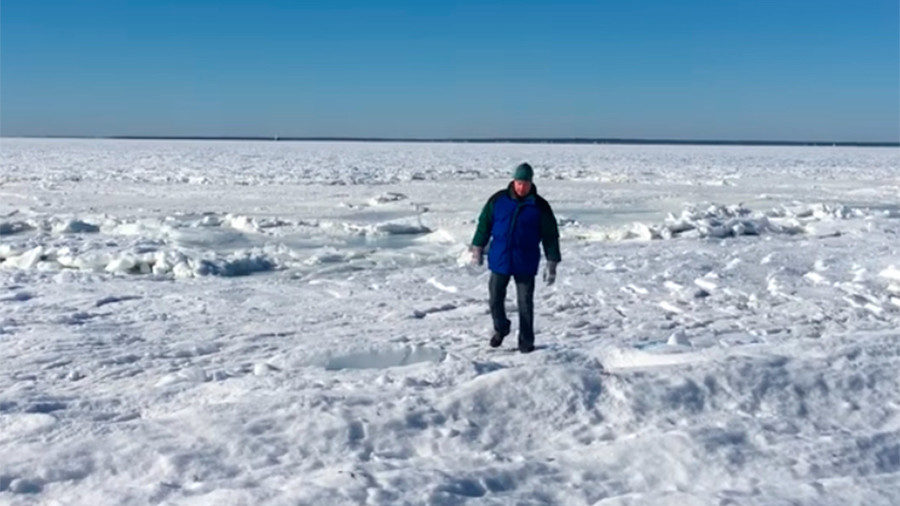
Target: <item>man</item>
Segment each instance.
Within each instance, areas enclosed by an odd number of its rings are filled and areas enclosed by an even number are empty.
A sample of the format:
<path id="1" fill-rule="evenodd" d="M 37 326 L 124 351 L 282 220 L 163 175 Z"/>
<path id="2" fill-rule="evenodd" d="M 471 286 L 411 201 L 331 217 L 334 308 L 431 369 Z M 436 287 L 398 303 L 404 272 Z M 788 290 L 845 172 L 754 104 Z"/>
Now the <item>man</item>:
<path id="1" fill-rule="evenodd" d="M 561 260 L 556 219 L 548 202 L 537 194 L 536 186 L 532 183 L 533 169 L 528 163 L 522 163 L 514 169 L 513 180 L 507 188 L 496 193 L 488 200 L 481 212 L 471 248 L 473 262 L 482 265 L 484 252 L 489 242 L 488 257 L 491 274 L 489 285 L 489 301 L 494 331 L 489 346 L 500 347 L 505 336 L 510 333 L 510 320 L 506 318 L 505 305 L 506 290 L 511 277 L 515 279 L 517 293 L 519 321 L 518 350 L 526 354 L 534 350 L 533 309 L 533 299 L 535 280 L 540 261 L 540 242 L 548 262 L 543 276 L 548 286 L 555 282 L 557 263 Z"/>

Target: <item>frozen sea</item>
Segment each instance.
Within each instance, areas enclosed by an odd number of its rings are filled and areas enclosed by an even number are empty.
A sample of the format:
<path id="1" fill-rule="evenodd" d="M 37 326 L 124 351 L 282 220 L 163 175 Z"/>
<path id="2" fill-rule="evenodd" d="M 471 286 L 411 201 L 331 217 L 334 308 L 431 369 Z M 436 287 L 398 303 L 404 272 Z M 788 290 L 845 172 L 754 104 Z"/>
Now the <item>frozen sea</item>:
<path id="1" fill-rule="evenodd" d="M 0 504 L 315 504 L 732 504 L 887 505 L 900 503 L 900 156 L 898 148 L 15 139 L 2 138 L 0 153 Z M 500 350 L 488 349 L 487 270 L 468 264 L 466 252 L 480 208 L 522 160 L 535 165 L 537 191 L 551 203 L 560 222 L 562 260 L 556 285 L 539 284 L 536 293 L 536 353 L 519 355 L 512 335 Z"/>

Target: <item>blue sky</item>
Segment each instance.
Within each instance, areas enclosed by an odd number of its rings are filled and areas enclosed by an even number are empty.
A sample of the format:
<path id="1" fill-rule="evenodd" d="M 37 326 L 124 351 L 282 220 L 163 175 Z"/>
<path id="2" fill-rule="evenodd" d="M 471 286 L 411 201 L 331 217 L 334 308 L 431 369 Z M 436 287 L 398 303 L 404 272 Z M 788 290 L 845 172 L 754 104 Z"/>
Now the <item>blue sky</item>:
<path id="1" fill-rule="evenodd" d="M 746 140 L 894 141 L 900 140 L 900 8 L 897 1 L 812 1 L 463 2 L 397 1 L 266 2 L 210 1 L 62 1 L 4 0 L 0 4 L 0 131 L 1 135 L 322 136 L 431 137 L 595 137 Z"/>

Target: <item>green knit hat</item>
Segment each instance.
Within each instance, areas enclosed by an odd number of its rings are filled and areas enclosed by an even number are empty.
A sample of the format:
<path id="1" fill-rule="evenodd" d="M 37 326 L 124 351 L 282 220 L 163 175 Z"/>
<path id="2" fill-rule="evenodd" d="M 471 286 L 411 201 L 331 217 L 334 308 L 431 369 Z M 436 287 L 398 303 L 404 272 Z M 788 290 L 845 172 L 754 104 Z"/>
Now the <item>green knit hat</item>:
<path id="1" fill-rule="evenodd" d="M 522 163 L 515 168 L 513 175 L 513 179 L 516 180 L 528 181 L 531 182 L 533 178 L 533 168 L 527 163 Z"/>

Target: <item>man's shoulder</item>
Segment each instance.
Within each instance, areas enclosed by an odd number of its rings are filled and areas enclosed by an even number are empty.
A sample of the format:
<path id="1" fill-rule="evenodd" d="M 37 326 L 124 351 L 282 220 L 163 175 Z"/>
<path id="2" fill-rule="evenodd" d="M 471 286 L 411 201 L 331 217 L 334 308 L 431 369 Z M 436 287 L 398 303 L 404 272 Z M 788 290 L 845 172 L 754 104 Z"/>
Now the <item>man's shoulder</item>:
<path id="1" fill-rule="evenodd" d="M 508 189 L 503 189 L 494 193 L 488 200 L 490 202 L 494 202 L 500 198 L 504 197 L 504 196 L 508 195 Z"/>
<path id="2" fill-rule="evenodd" d="M 553 212 L 552 211 L 551 207 L 548 201 L 539 195 L 535 195 L 535 201 L 537 205 L 540 209 Z"/>

